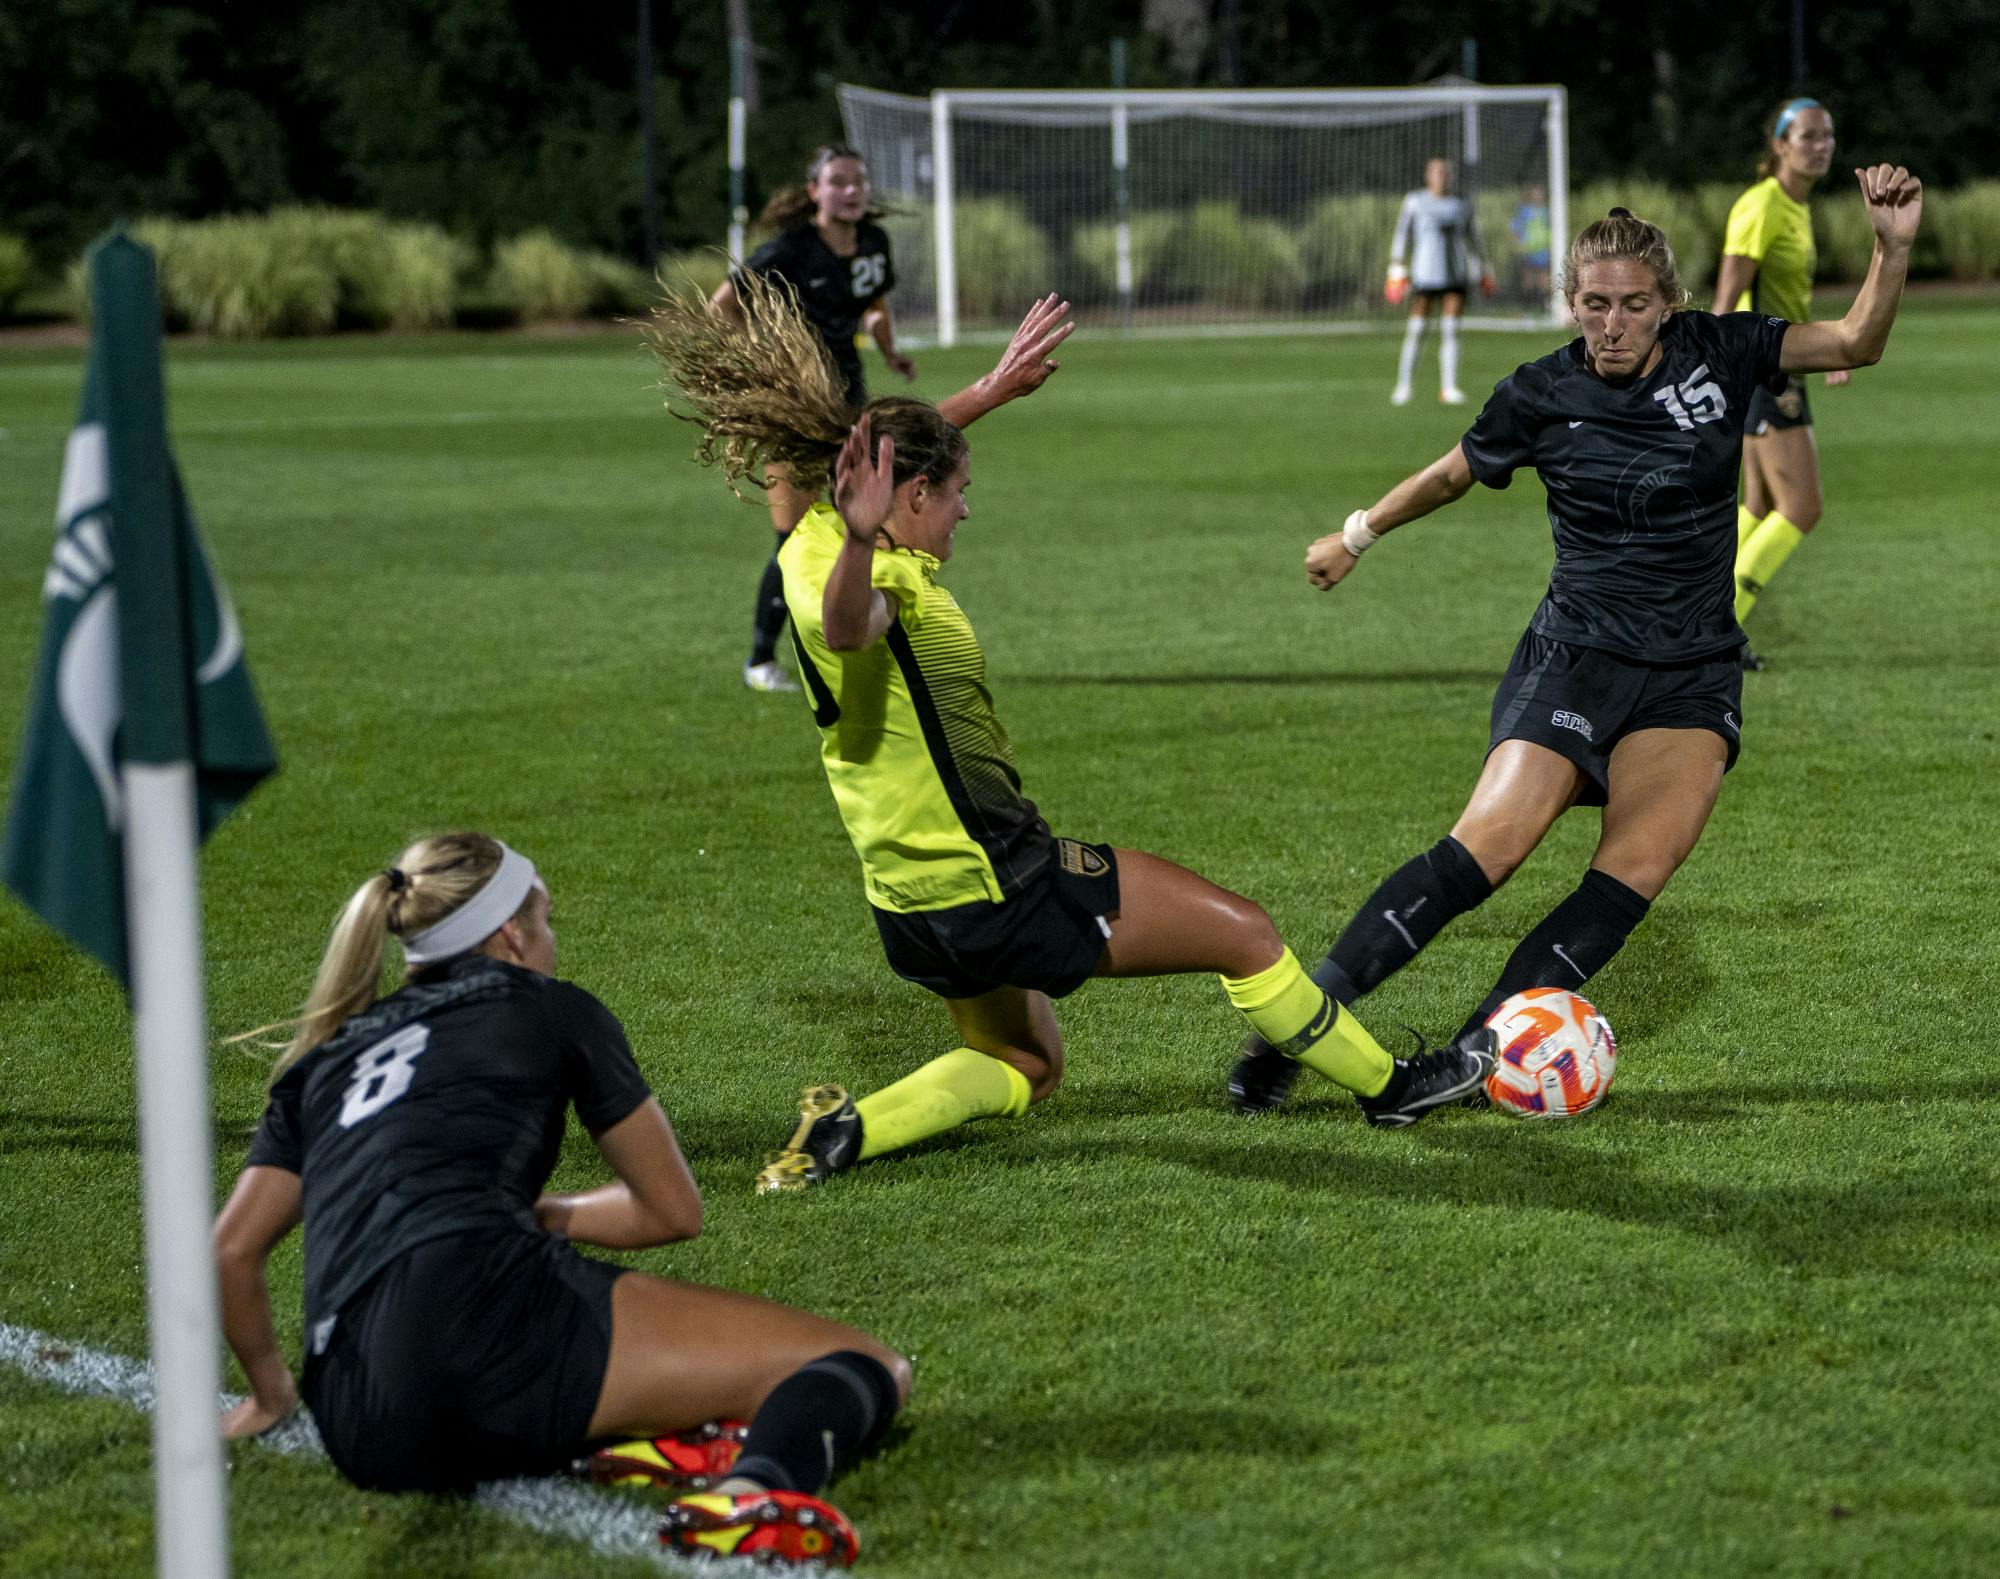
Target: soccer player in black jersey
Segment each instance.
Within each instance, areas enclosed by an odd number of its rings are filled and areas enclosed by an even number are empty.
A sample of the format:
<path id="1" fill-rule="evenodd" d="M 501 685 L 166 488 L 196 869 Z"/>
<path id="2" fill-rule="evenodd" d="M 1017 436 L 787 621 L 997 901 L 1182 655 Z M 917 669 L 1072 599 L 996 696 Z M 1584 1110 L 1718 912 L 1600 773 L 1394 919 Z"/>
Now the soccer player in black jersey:
<path id="1" fill-rule="evenodd" d="M 962 428 L 1005 401 L 1032 392 L 1056 369 L 1046 353 L 1062 339 L 1067 305 L 1050 296 L 1032 308 L 994 374 L 936 407 L 904 397 L 872 401 L 857 424 L 822 362 L 796 349 L 809 330 L 787 301 L 768 292 L 758 301 L 759 337 L 722 334 L 700 309 L 673 298 L 657 308 L 647 336 L 682 398 L 675 414 L 703 429 L 698 457 L 734 479 L 767 462 L 831 487 L 801 520 L 781 557 L 795 641 L 829 784 L 862 867 L 863 882 L 891 968 L 943 1000 L 960 1044 L 857 1103 L 837 1084 L 808 1088 L 792 1139 L 759 1176 L 760 1191 L 788 1191 L 976 1119 L 1019 1115 L 1057 1089 L 1064 1048 L 1051 1003 L 1093 979 L 1212 971 L 1250 1025 L 1355 1095 L 1368 1122 L 1399 1127 L 1477 1087 L 1493 1064 L 1490 1049 L 1448 1049 L 1398 1061 L 1309 979 L 1260 906 L 1154 854 L 1055 837 L 1023 789 L 991 698 L 983 653 L 965 613 L 939 579 L 967 510 L 970 454 Z"/>
<path id="2" fill-rule="evenodd" d="M 548 891 L 526 859 L 482 834 L 449 834 L 419 841 L 357 891 L 344 908 L 215 1237 L 225 1334 L 251 1385 L 251 1396 L 222 1419 L 225 1436 L 251 1436 L 284 1418 L 304 1394 L 334 1465 L 364 1489 L 458 1491 L 486 1479 L 566 1469 L 595 1440 L 691 1433 L 613 1450 L 621 1472 L 684 1462 L 708 1422 L 748 1418 L 747 1437 L 710 1435 L 699 1456 L 722 1484 L 669 1506 L 661 1540 L 693 1549 L 826 1562 L 851 1560 L 856 1541 L 844 1518 L 814 1495 L 837 1465 L 874 1445 L 909 1392 L 909 1362 L 862 1331 L 757 1298 L 638 1273 L 578 1254 L 573 1241 L 629 1250 L 691 1238 L 701 1230 L 701 1199 L 665 1115 L 649 1091 L 616 1018 L 585 990 L 556 979 Z M 263 1269 L 270 1251 L 304 1220 L 304 1379 L 298 1389 L 276 1341 Z M 617 1181 L 576 1195 L 544 1194 L 573 1105 Z M 401 939 L 409 970 L 400 991 L 374 999 L 388 935 Z"/>
<path id="3" fill-rule="evenodd" d="M 889 296 L 896 282 L 889 242 L 870 205 L 871 191 L 865 161 L 849 148 L 831 144 L 814 150 L 803 185 L 780 190 L 768 203 L 758 221 L 777 233 L 752 254 L 744 268 L 762 279 L 783 281 L 836 364 L 849 404 L 858 409 L 867 399 L 861 359 L 854 346 L 857 329 L 871 333 L 891 370 L 913 380 L 916 364 L 897 350 Z M 776 659 L 776 645 L 785 625 L 786 613 L 775 552 L 760 581 L 751 655 L 744 668 L 745 685 L 759 691 L 794 691 L 799 688 Z M 813 499 L 775 472 L 766 477 L 767 495 L 779 549 Z M 711 297 L 711 307 L 742 329 L 748 323 L 738 277 L 731 277 Z"/>
<path id="4" fill-rule="evenodd" d="M 1583 882 L 1520 943 L 1460 1034 L 1480 1027 L 1504 999 L 1531 986 L 1579 987 L 1610 961 L 1698 840 L 1740 744 L 1742 633 L 1734 615 L 1735 485 L 1750 397 L 1792 375 L 1870 365 L 1881 358 L 1896 312 L 1921 208 L 1921 184 L 1899 166 L 1856 170 L 1876 244 L 1866 282 L 1843 320 L 1803 324 L 1752 313 L 1689 312 L 1664 233 L 1621 209 L 1585 229 L 1568 250 L 1561 284 L 1582 337 L 1504 379 L 1460 444 L 1308 549 L 1306 574 L 1323 591 L 1342 581 L 1377 538 L 1465 496 L 1475 482 L 1504 489 L 1518 469 L 1534 468 L 1545 487 L 1557 554 L 1550 586 L 1495 697 L 1486 767 L 1451 834 L 1392 874 L 1357 912 L 1313 976 L 1335 999 L 1350 1004 L 1411 960 L 1451 919 L 1479 904 L 1514 871 L 1572 804 L 1602 805 L 1602 834 Z M 1256 1112 L 1284 1100 L 1297 1066 L 1253 1037 L 1229 1080 L 1238 1107 Z"/>

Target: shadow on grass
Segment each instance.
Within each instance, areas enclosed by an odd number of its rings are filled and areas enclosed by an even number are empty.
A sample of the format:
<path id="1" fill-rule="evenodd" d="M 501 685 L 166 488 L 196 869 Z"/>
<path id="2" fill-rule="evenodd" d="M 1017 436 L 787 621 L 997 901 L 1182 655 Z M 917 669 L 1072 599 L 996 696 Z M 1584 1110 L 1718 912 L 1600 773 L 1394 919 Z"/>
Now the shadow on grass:
<path id="1" fill-rule="evenodd" d="M 382 1545 L 369 1573 L 400 1576 L 422 1573 L 428 1579 L 471 1579 L 494 1572 L 487 1546 L 491 1528 L 486 1515 L 469 1499 L 434 1496 L 368 1496 L 357 1512 L 362 1524 L 395 1531 L 393 1540 Z"/>
<path id="2" fill-rule="evenodd" d="M 1440 669 L 1339 672 L 1176 674 L 1038 674 L 1009 676 L 1007 686 L 1106 687 L 1300 686 L 1323 687 L 1348 685 L 1461 684 L 1491 685 L 1498 682 L 1498 672 L 1492 669 Z"/>
<path id="3" fill-rule="evenodd" d="M 0 1114 L 0 1155 L 34 1151 L 135 1154 L 139 1146 L 135 1119 L 105 1116 L 52 1113 L 11 1112 Z"/>
<path id="4" fill-rule="evenodd" d="M 1319 1457 L 1352 1445 L 1323 1418 L 1307 1418 L 1299 1412 L 1242 1406 L 1186 1408 L 1143 1399 L 1144 1381 L 1133 1377 L 1138 1394 L 1091 1409 L 1087 1421 L 1072 1422 L 1053 1441 L 1049 1420 L 1035 1411 L 964 1411 L 924 1405 L 917 1449 L 936 1453 L 951 1452 L 990 1466 L 1035 1465 L 1045 1470 L 1050 1463 L 1097 1461 L 1116 1463 L 1207 1457 L 1222 1465 L 1257 1458 L 1290 1461 Z"/>
<path id="5" fill-rule="evenodd" d="M 1786 1179 L 1771 1184 L 1647 1177 L 1630 1157 L 1576 1145 L 1558 1129 L 1469 1114 L 1443 1114 L 1404 1139 L 1361 1132 L 1348 1117 L 1314 1103 L 1255 1120 L 1255 1145 L 1218 1139 L 1148 1149 L 1080 1127 L 1070 1135 L 1046 1137 L 1044 1154 L 1067 1157 L 1121 1155 L 1329 1198 L 1350 1211 L 1354 1201 L 1570 1211 L 1724 1242 L 1779 1263 L 1833 1275 L 1885 1268 L 1917 1250 L 1934 1231 L 1968 1227 L 1962 1180 L 1913 1174 Z M 1616 1098 L 1616 1117 L 1649 1125 L 1738 1118 L 1759 1106 L 1893 1107 L 1906 1097 L 1990 1102 L 1997 1084 L 1992 1077 L 1971 1077 L 1921 1085 L 1857 1082 L 1837 1086 L 1736 1088 L 1694 1096 L 1647 1092 Z M 1424 1166 L 1412 1168 L 1409 1146 L 1425 1150 Z M 1610 1112 L 1583 1123 L 1615 1122 Z"/>

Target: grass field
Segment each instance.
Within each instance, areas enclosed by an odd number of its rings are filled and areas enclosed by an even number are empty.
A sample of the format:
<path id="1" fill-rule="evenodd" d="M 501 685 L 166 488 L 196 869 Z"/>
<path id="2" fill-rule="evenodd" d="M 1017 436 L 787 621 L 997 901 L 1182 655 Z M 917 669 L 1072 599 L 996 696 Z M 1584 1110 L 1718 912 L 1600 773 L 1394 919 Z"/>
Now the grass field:
<path id="1" fill-rule="evenodd" d="M 774 1296 L 863 1324 L 917 1357 L 918 1390 L 896 1443 L 837 1486 L 876 1576 L 1979 1574 L 2000 1551 L 1999 1073 L 1992 1050 L 2000 567 L 1991 499 L 1993 304 L 1914 304 L 1881 366 L 1816 399 L 1829 509 L 1754 619 L 1771 670 L 1746 680 L 1746 747 L 1702 847 L 1592 993 L 1621 1035 L 1619 1087 L 1600 1114 L 1547 1128 L 1458 1113 L 1401 1134 L 1371 1131 L 1330 1090 L 1254 1123 L 1229 1113 L 1220 1085 L 1241 1030 L 1213 980 L 1093 984 L 1062 1005 L 1070 1076 L 1029 1119 L 971 1129 L 797 1199 L 755 1199 L 748 1182 L 807 1079 L 874 1087 L 952 1044 L 939 1007 L 884 966 L 800 699 L 748 695 L 736 678 L 768 526 L 693 467 L 628 341 L 453 337 L 174 350 L 170 410 L 190 491 L 237 604 L 285 766 L 212 841 L 205 860 L 210 1006 L 219 1036 L 295 1005 L 342 897 L 416 831 L 472 823 L 529 851 L 554 883 L 565 969 L 620 1013 L 708 1192 L 703 1238 L 632 1263 Z M 1302 544 L 1453 443 L 1469 413 L 1387 406 L 1394 340 L 1372 337 L 1165 344 L 1079 339 L 1047 390 L 975 429 L 973 509 L 947 577 L 980 631 L 1026 785 L 1058 832 L 1163 852 L 1260 899 L 1310 960 L 1382 874 L 1446 829 L 1478 772 L 1491 690 L 1547 576 L 1549 536 L 1532 478 L 1399 535 L 1329 597 L 1299 575 Z M 0 1319 L 132 1356 L 145 1348 L 132 1072 L 121 997 L 10 898 L 0 908 Z M 232 1520 L 240 1573 L 356 1576 L 609 1574 L 627 1569 L 458 1504 L 359 1495 L 323 1464 L 233 1449 Z M 151 1572 L 147 1422 L 0 1371 L 0 1571 L 23 1575 Z M 0 762 L 12 762 L 38 631 L 37 598 L 80 358 L 15 350 L 0 371 Z M 1514 882 L 1362 1007 L 1374 1026 L 1452 1030 L 1524 931 L 1577 880 L 1597 827 L 1571 816 Z M 262 1103 L 259 1058 L 216 1047 L 217 1193 L 233 1176 Z M 1548 339 L 1471 334 L 1466 385 L 1483 389 Z M 924 355 L 922 391 L 941 395 L 984 368 L 989 351 Z M 298 1352 L 296 1239 L 272 1270 L 281 1336 Z M 558 1180 L 601 1176 L 579 1133 Z"/>

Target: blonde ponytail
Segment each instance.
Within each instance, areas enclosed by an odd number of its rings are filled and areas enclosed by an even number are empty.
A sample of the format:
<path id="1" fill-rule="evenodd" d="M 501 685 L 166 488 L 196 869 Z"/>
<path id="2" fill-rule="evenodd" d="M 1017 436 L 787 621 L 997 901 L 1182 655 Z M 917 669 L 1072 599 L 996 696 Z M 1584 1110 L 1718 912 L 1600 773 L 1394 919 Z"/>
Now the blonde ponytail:
<path id="1" fill-rule="evenodd" d="M 484 887 L 500 867 L 503 849 L 499 842 L 481 833 L 460 831 L 429 837 L 409 845 L 390 868 L 371 877 L 347 900 L 337 920 L 304 1007 L 296 1018 L 244 1034 L 245 1038 L 289 1026 L 294 1032 L 272 1071 L 273 1080 L 312 1049 L 329 1039 L 344 1021 L 368 1007 L 379 996 L 387 935 L 408 936 L 438 923 Z"/>

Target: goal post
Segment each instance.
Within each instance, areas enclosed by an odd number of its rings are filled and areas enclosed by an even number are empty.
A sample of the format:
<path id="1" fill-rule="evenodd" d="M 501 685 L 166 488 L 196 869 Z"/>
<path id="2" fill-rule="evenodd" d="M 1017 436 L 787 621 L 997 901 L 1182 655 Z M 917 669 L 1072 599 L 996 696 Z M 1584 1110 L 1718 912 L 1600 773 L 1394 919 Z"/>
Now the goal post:
<path id="1" fill-rule="evenodd" d="M 948 346 L 964 335 L 1009 329 L 1036 293 L 1056 289 L 1073 302 L 1079 319 L 1161 333 L 1280 331 L 1365 324 L 1392 312 L 1380 298 L 1397 209 L 1432 157 L 1451 159 L 1476 213 L 1484 256 L 1499 288 L 1492 301 L 1472 301 L 1470 322 L 1541 323 L 1557 310 L 1546 261 L 1534 257 L 1567 231 L 1566 100 L 1561 86 L 1492 86 L 1450 81 L 1422 87 L 1300 90 L 939 90 L 924 98 L 844 85 L 838 91 L 847 140 L 867 159 L 896 256 L 898 320 Z"/>

